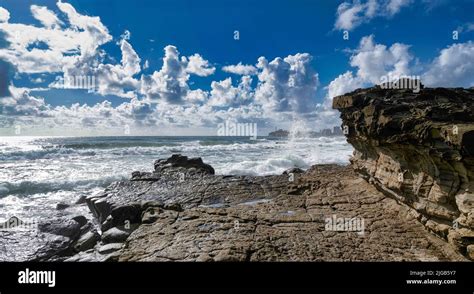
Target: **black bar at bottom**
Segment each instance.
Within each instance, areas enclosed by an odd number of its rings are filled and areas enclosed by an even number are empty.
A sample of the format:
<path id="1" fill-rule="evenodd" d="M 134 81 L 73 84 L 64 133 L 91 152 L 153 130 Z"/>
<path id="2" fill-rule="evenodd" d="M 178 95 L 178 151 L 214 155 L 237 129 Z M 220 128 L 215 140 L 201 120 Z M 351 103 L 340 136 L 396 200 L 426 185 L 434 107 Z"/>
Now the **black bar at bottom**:
<path id="1" fill-rule="evenodd" d="M 283 263 L 151 263 L 0 263 L 0 293 L 8 294 L 10 289 L 23 289 L 40 288 L 53 290 L 63 288 L 157 288 L 180 287 L 204 288 L 221 287 L 281 287 L 346 288 L 398 288 L 402 289 L 443 288 L 457 288 L 472 289 L 468 293 L 473 293 L 474 287 L 474 264 L 470 262 L 448 262 L 444 263 L 436 262 L 377 262 L 373 263 L 357 262 Z M 45 284 L 19 283 L 20 271 L 25 275 L 27 269 L 35 274 L 39 271 L 55 271 L 55 284 L 52 288 Z"/>

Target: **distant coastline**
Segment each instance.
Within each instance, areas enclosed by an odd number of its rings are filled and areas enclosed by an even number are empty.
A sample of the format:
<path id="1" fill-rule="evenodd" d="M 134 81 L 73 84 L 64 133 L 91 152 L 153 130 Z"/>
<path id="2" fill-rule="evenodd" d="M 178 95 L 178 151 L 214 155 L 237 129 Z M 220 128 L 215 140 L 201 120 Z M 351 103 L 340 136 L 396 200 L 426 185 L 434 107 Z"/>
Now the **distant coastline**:
<path id="1" fill-rule="evenodd" d="M 309 137 L 313 138 L 320 137 L 341 136 L 344 135 L 342 130 L 339 126 L 335 126 L 331 129 L 327 128 L 328 129 L 323 129 L 319 131 L 302 132 L 298 131 L 292 134 L 295 137 Z M 290 136 L 291 132 L 287 130 L 282 129 L 278 129 L 268 134 L 268 137 L 272 137 L 285 138 Z"/>

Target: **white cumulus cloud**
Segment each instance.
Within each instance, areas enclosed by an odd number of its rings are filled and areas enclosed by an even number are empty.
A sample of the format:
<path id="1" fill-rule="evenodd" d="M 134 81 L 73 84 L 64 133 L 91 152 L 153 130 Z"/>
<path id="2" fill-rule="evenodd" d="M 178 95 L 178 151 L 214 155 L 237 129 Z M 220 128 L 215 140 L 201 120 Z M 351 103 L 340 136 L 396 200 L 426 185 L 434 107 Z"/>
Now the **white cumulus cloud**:
<path id="1" fill-rule="evenodd" d="M 35 18 L 42 23 L 44 27 L 49 28 L 58 28 L 60 27 L 62 23 L 54 12 L 43 6 L 31 5 L 30 9 L 34 18 Z"/>
<path id="2" fill-rule="evenodd" d="M 355 0 L 344 2 L 338 6 L 336 14 L 337 18 L 334 27 L 339 30 L 351 30 L 364 23 L 366 23 L 376 17 L 391 17 L 396 14 L 399 13 L 402 8 L 410 5 L 413 0 L 368 0 L 366 1 Z"/>
<path id="3" fill-rule="evenodd" d="M 9 18 L 10 18 L 10 15 L 9 11 L 2 7 L 0 7 L 0 22 L 8 22 Z"/>
<path id="4" fill-rule="evenodd" d="M 197 54 L 188 57 L 188 61 L 186 69 L 186 72 L 197 75 L 203 77 L 205 77 L 214 74 L 215 70 L 216 70 L 215 67 L 211 66 L 207 60 L 203 59 L 201 55 Z"/>
<path id="5" fill-rule="evenodd" d="M 249 76 L 243 76 L 237 88 L 232 85 L 232 80 L 230 77 L 224 80 L 218 82 L 214 81 L 211 84 L 211 88 L 209 104 L 213 106 L 231 106 L 238 107 L 245 104 L 250 102 L 253 97 L 252 86 L 251 88 L 252 78 Z"/>
<path id="6" fill-rule="evenodd" d="M 357 76 L 363 80 L 375 84 L 379 84 L 382 76 L 387 75 L 395 75 L 393 76 L 407 75 L 411 74 L 410 64 L 414 59 L 409 50 L 410 46 L 406 45 L 407 44 L 396 43 L 389 47 L 384 44 L 375 44 L 373 34 L 362 38 L 355 54 L 350 57 L 350 65 L 358 68 L 357 72 Z"/>
<path id="7" fill-rule="evenodd" d="M 255 100 L 263 106 L 267 111 L 274 112 L 294 111 L 299 113 L 311 111 L 313 107 L 316 91 L 319 84 L 318 74 L 311 67 L 312 56 L 306 53 L 299 53 L 295 55 L 290 55 L 284 58 L 277 57 L 270 62 L 264 57 L 259 57 L 257 67 L 260 71 L 258 74 L 259 83 L 255 92 Z"/>
<path id="8" fill-rule="evenodd" d="M 236 65 L 230 65 L 222 67 L 222 69 L 224 72 L 231 73 L 239 75 L 254 75 L 257 73 L 257 69 L 255 66 L 251 65 L 245 65 L 240 62 Z"/>
<path id="9" fill-rule="evenodd" d="M 80 67 L 82 63 L 89 62 L 100 53 L 97 48 L 113 39 L 106 28 L 101 22 L 100 18 L 87 16 L 79 14 L 70 4 L 58 1 L 57 6 L 66 16 L 70 26 L 60 28 L 60 22 L 54 13 L 46 8 L 32 5 L 31 9 L 34 16 L 41 22 L 42 26 L 29 25 L 4 22 L 0 22 L 0 31 L 4 33 L 8 46 L 0 49 L 0 58 L 12 64 L 19 73 L 54 73 L 64 71 L 72 67 Z"/>
<path id="10" fill-rule="evenodd" d="M 442 86 L 445 87 L 470 87 L 474 86 L 474 42 L 470 41 L 465 43 L 453 44 L 442 50 L 438 56 L 433 61 L 430 65 L 428 71 L 424 74 L 422 79 L 427 86 L 438 87 Z"/>

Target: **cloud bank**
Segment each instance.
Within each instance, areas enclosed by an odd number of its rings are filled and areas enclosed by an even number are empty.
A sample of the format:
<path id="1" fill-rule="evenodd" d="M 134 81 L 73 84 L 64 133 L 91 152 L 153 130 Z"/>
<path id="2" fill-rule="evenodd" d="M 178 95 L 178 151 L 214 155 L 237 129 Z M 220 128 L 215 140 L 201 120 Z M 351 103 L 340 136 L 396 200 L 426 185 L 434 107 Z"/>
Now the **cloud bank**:
<path id="1" fill-rule="evenodd" d="M 0 28 L 7 45 L 0 49 L 0 74 L 4 82 L 0 87 L 0 121 L 7 128 L 17 124 L 33 127 L 38 126 L 51 130 L 93 129 L 99 134 L 110 133 L 123 134 L 124 129 L 131 128 L 140 133 L 152 133 L 173 128 L 194 129 L 216 128 L 217 124 L 227 120 L 256 122 L 269 128 L 294 121 L 306 120 L 316 127 L 328 127 L 339 124 L 339 114 L 331 108 L 332 98 L 358 88 L 378 84 L 383 75 L 420 75 L 427 86 L 474 86 L 474 45 L 472 41 L 451 45 L 439 51 L 439 55 L 422 65 L 411 51 L 411 45 L 402 43 L 378 44 L 373 35 L 362 37 L 356 49 L 349 50 L 347 68 L 324 87 L 325 95 L 321 103 L 317 103 L 317 94 L 320 87 L 320 75 L 314 68 L 315 62 L 311 54 L 303 52 L 271 59 L 263 56 L 252 62 L 218 66 L 227 77 L 215 79 L 218 65 L 198 53 L 183 56 L 176 46 L 168 45 L 163 48 L 161 68 L 152 69 L 148 60 L 143 60 L 133 46 L 131 31 L 125 31 L 115 42 L 121 51 L 120 60 L 116 61 L 102 48 L 114 39 L 100 18 L 79 13 L 71 4 L 58 1 L 56 12 L 44 6 L 30 5 L 30 11 L 37 23 L 33 24 L 10 23 L 10 11 L 0 7 Z M 390 18 L 412 2 L 405 0 L 380 1 L 379 0 L 345 2 L 338 6 L 335 28 L 350 30 L 376 17 Z M 37 92 L 64 89 L 70 91 L 84 91 L 104 100 L 94 105 L 79 104 L 51 106 Z M 80 89 L 65 82 L 68 77 L 93 77 L 95 82 L 92 87 Z M 11 73 L 26 75 L 39 87 L 34 89 L 16 85 Z M 194 77 L 211 79 L 207 88 L 196 88 L 193 83 Z M 115 106 L 107 100 L 108 96 L 121 97 L 124 101 Z"/>

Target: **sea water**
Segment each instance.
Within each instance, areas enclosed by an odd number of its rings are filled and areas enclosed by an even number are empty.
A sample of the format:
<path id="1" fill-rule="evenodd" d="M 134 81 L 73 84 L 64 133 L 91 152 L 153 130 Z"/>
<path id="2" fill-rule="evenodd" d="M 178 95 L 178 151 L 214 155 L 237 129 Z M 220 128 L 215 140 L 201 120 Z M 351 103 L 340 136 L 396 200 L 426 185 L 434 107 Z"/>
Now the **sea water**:
<path id="1" fill-rule="evenodd" d="M 293 139 L 260 137 L 255 139 L 244 137 L 68 137 L 0 137 L 0 220 L 5 220 L 13 216 L 29 219 L 40 219 L 66 212 L 57 212 L 56 207 L 58 202 L 73 203 L 82 196 L 89 196 L 99 193 L 113 181 L 130 178 L 132 171 L 152 171 L 155 159 L 165 158 L 177 153 L 191 157 L 201 157 L 204 162 L 213 166 L 217 174 L 250 175 L 265 175 L 280 174 L 287 169 L 295 167 L 306 169 L 315 164 L 335 163 L 343 165 L 348 164 L 352 149 L 344 137 L 294 138 Z M 65 210 L 69 213 L 83 214 L 88 212 L 86 206 L 73 206 Z"/>

